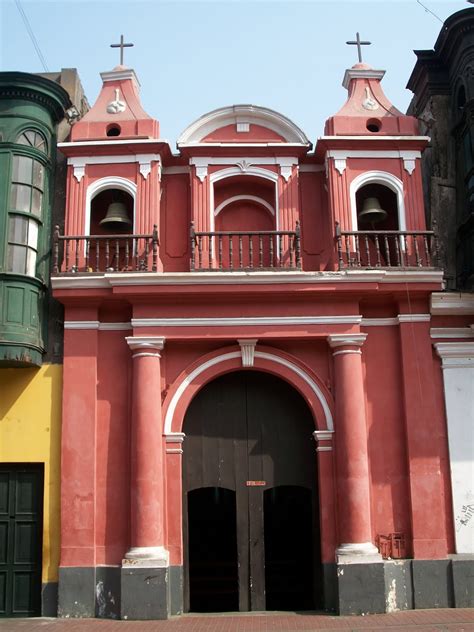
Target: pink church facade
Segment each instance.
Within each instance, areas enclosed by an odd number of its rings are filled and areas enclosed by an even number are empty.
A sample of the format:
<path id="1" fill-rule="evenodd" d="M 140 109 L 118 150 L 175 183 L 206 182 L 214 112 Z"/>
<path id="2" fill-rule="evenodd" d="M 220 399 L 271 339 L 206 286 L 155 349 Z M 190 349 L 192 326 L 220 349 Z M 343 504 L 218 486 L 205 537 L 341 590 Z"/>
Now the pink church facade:
<path id="1" fill-rule="evenodd" d="M 448 605 L 456 547 L 441 364 L 430 338 L 430 327 L 446 327 L 453 319 L 430 315 L 431 294 L 442 290 L 442 271 L 436 267 L 436 238 L 425 226 L 420 157 L 429 140 L 419 134 L 416 120 L 395 110 L 381 89 L 382 72 L 358 63 L 343 77 L 349 100 L 329 121 L 314 148 L 303 132 L 282 114 L 258 106 L 236 105 L 205 114 L 182 133 L 176 154 L 159 137 L 159 125 L 142 110 L 136 73 L 122 66 L 102 75 L 103 87 L 95 106 L 73 128 L 70 141 L 59 146 L 68 159 L 66 218 L 55 239 L 54 295 L 66 308 L 62 440 L 60 615 L 160 619 L 189 610 L 333 609 L 345 614 Z M 460 315 L 455 326 L 469 325 Z"/>

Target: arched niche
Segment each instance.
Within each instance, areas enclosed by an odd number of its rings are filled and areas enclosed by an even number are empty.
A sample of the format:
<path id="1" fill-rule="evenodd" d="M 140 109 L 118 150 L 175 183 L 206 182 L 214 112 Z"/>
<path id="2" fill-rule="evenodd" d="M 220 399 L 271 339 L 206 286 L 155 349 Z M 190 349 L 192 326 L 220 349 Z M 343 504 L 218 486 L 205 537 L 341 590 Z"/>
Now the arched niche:
<path id="1" fill-rule="evenodd" d="M 275 230 L 276 226 L 275 207 L 275 187 L 272 181 L 255 176 L 248 176 L 243 175 L 219 180 L 214 185 L 214 225 L 216 231 L 262 231 Z"/>

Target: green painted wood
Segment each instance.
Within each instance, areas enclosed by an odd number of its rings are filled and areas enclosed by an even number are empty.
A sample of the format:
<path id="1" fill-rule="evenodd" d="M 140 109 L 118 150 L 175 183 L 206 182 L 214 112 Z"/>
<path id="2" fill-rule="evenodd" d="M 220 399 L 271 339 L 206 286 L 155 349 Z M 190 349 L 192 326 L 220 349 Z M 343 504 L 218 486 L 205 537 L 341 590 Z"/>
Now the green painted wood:
<path id="1" fill-rule="evenodd" d="M 65 89 L 54 82 L 39 76 L 18 72 L 1 72 L 0 77 L 0 330 L 0 366 L 16 367 L 41 365 L 46 335 L 46 302 L 44 298 L 49 282 L 50 267 L 52 182 L 56 157 L 56 142 L 55 129 L 57 122 L 63 118 L 64 112 L 71 104 Z M 10 217 L 25 217 L 33 220 L 38 228 L 37 254 L 34 276 L 10 272 L 8 265 Z M 19 156 L 25 158 L 44 169 L 44 181 L 41 185 L 37 177 L 35 181 L 33 169 L 29 189 L 32 195 L 42 187 L 42 204 L 41 213 L 37 213 L 34 204 L 28 212 L 19 211 L 13 193 L 13 167 Z M 23 134 L 28 130 L 34 130 L 33 138 L 44 138 L 46 146 L 25 143 Z"/>
<path id="2" fill-rule="evenodd" d="M 1 464 L 0 469 L 0 617 L 18 617 L 37 616 L 41 614 L 41 583 L 42 537 L 43 475 L 43 465 L 15 465 Z"/>

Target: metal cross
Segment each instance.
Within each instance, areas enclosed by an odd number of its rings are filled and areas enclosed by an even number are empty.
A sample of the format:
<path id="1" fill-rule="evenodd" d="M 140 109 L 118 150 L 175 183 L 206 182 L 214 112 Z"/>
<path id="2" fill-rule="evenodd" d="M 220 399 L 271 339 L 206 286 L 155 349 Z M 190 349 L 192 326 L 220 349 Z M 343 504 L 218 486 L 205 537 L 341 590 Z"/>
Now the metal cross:
<path id="1" fill-rule="evenodd" d="M 351 45 L 356 45 L 358 50 L 358 60 L 360 64 L 362 61 L 362 55 L 361 46 L 364 45 L 371 45 L 371 42 L 367 41 L 362 41 L 361 42 L 359 33 L 357 31 L 356 36 L 356 41 L 347 41 L 346 44 Z"/>
<path id="2" fill-rule="evenodd" d="M 121 39 L 119 44 L 111 44 L 110 47 L 115 48 L 120 48 L 120 65 L 123 65 L 123 49 L 126 47 L 132 47 L 135 45 L 132 43 L 124 43 L 124 37 L 125 36 L 121 35 Z"/>

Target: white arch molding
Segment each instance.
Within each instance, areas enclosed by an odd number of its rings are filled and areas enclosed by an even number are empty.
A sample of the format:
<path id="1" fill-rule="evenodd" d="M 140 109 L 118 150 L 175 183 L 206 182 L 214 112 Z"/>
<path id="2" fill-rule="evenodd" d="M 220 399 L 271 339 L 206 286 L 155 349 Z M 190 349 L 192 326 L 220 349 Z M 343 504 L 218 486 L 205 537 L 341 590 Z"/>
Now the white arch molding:
<path id="1" fill-rule="evenodd" d="M 253 176 L 273 181 L 275 189 L 275 208 L 272 207 L 275 220 L 275 230 L 279 230 L 278 194 L 278 182 L 279 178 L 278 174 L 270 170 L 252 165 L 247 165 L 244 170 L 239 166 L 235 166 L 219 170 L 213 173 L 209 177 L 210 213 L 209 222 L 211 232 L 215 231 L 215 224 L 214 219 L 217 214 L 217 209 L 214 208 L 214 184 L 221 180 L 233 177 L 242 176 Z M 244 196 L 248 198 L 251 196 Z"/>
<path id="2" fill-rule="evenodd" d="M 183 380 L 174 394 L 167 409 L 164 426 L 164 434 L 168 436 L 173 436 L 177 433 L 172 432 L 172 422 L 179 401 L 186 390 L 198 376 L 211 367 L 229 360 L 236 359 L 241 359 L 241 351 L 236 351 L 223 354 L 210 359 L 197 367 Z M 334 430 L 333 417 L 325 396 L 317 384 L 306 372 L 296 365 L 288 360 L 267 352 L 255 351 L 254 357 L 278 364 L 287 368 L 304 380 L 316 396 L 320 403 L 324 412 L 326 427 L 327 430 Z"/>
<path id="3" fill-rule="evenodd" d="M 225 200 L 214 209 L 214 215 L 216 216 L 227 206 L 237 201 L 246 200 L 254 202 L 264 207 L 274 216 L 275 214 L 275 210 L 273 206 L 264 199 L 258 196 L 248 195 L 243 194 L 230 197 Z"/>
<path id="4" fill-rule="evenodd" d="M 135 232 L 136 216 L 136 208 L 137 186 L 135 183 L 128 179 L 117 176 L 108 176 L 95 181 L 88 186 L 86 194 L 85 222 L 84 231 L 84 235 L 90 235 L 90 229 L 91 205 L 93 199 L 100 193 L 106 190 L 115 189 L 121 190 L 131 195 L 133 202 L 133 232 Z"/>
<path id="5" fill-rule="evenodd" d="M 202 143 L 203 139 L 215 130 L 232 124 L 236 125 L 241 122 L 258 125 L 270 129 L 284 138 L 284 142 L 309 146 L 310 142 L 302 130 L 292 121 L 282 114 L 269 108 L 248 104 L 237 104 L 216 109 L 203 115 L 191 124 L 182 132 L 177 141 L 177 145 L 196 144 Z"/>
<path id="6" fill-rule="evenodd" d="M 359 189 L 368 184 L 379 184 L 385 186 L 395 193 L 397 197 L 398 225 L 400 231 L 406 231 L 406 221 L 404 199 L 404 190 L 402 181 L 394 175 L 388 172 L 373 170 L 361 174 L 354 179 L 350 185 L 350 197 L 352 230 L 358 230 L 356 199 L 356 194 Z"/>

